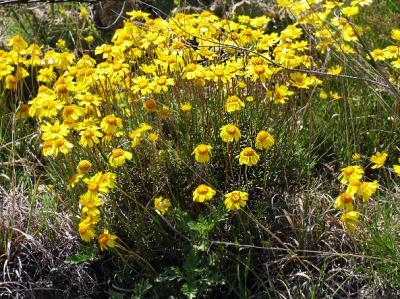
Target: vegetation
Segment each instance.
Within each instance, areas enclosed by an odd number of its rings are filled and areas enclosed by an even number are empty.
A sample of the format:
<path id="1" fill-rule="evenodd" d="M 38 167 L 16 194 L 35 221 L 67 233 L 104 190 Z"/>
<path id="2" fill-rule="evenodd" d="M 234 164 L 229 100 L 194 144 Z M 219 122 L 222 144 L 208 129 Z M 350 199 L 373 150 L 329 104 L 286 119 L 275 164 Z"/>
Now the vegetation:
<path id="1" fill-rule="evenodd" d="M 71 298 L 85 296 L 119 298 L 278 298 L 397 297 L 400 284 L 399 207 L 399 109 L 400 29 L 380 26 L 371 11 L 389 17 L 398 12 L 392 2 L 374 4 L 372 0 L 358 0 L 343 2 L 277 0 L 278 9 L 289 17 L 230 15 L 227 20 L 205 10 L 194 14 L 177 13 L 167 18 L 156 8 L 151 12 L 136 10 L 128 12 L 122 26 L 107 41 L 96 28 L 86 7 L 73 4 L 48 6 L 54 15 L 68 21 L 58 25 L 54 19 L 39 20 L 34 13 L 7 15 L 10 20 L 0 57 L 0 155 L 1 159 L 0 194 L 0 249 L 4 283 L 0 284 L 0 295 L 47 298 L 59 295 Z M 28 40 L 31 20 L 48 23 L 39 40 Z"/>

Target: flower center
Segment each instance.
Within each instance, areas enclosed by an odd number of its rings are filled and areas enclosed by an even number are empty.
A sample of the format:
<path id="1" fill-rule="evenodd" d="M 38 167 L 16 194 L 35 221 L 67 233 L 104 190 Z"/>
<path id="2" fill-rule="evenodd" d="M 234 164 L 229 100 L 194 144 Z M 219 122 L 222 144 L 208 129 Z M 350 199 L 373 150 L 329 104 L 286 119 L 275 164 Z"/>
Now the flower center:
<path id="1" fill-rule="evenodd" d="M 86 139 L 91 139 L 94 135 L 92 131 L 90 130 L 86 130 L 84 133 L 85 140 Z"/>
<path id="2" fill-rule="evenodd" d="M 226 131 L 227 131 L 227 133 L 231 135 L 235 134 L 236 130 L 237 129 L 233 126 L 229 126 Z"/>
<path id="3" fill-rule="evenodd" d="M 89 182 L 88 189 L 88 190 L 92 192 L 96 192 L 98 190 L 99 186 L 98 182 L 91 182 L 90 184 Z"/>
<path id="4" fill-rule="evenodd" d="M 344 194 L 341 196 L 341 200 L 345 203 L 351 203 L 352 199 L 352 197 L 348 194 Z"/>
<path id="5" fill-rule="evenodd" d="M 238 102 L 238 98 L 236 96 L 232 96 L 228 98 L 227 101 L 231 103 Z"/>
<path id="6" fill-rule="evenodd" d="M 50 130 L 52 133 L 59 133 L 60 131 L 60 127 L 53 126 Z"/>
<path id="7" fill-rule="evenodd" d="M 84 172 L 86 172 L 90 169 L 91 165 L 88 163 L 81 163 L 83 164 L 79 165 L 79 169 Z"/>
<path id="8" fill-rule="evenodd" d="M 62 139 L 57 139 L 55 142 L 55 146 L 58 147 L 60 147 L 64 145 L 64 140 Z"/>
<path id="9" fill-rule="evenodd" d="M 259 134 L 258 139 L 261 141 L 263 141 L 267 139 L 267 134 L 264 132 L 263 132 Z"/>
<path id="10" fill-rule="evenodd" d="M 154 100 L 150 99 L 151 100 L 147 100 L 145 103 L 145 107 L 150 110 L 150 109 L 154 109 L 156 106 L 156 102 Z"/>
<path id="11" fill-rule="evenodd" d="M 139 88 L 143 89 L 147 87 L 148 86 L 148 82 L 146 81 L 141 81 L 140 83 L 139 81 L 139 85 L 138 83 Z"/>
<path id="12" fill-rule="evenodd" d="M 349 167 L 345 168 L 344 172 L 346 176 L 350 176 L 354 171 L 354 168 L 352 167 Z"/>
<path id="13" fill-rule="evenodd" d="M 207 146 L 203 145 L 200 145 L 198 149 L 198 152 L 201 154 L 205 154 L 209 151 L 208 150 Z"/>
<path id="14" fill-rule="evenodd" d="M 257 75 L 264 73 L 265 69 L 264 66 L 260 65 L 256 65 L 254 68 L 256 74 L 259 74 Z"/>
<path id="15" fill-rule="evenodd" d="M 112 153 L 113 158 L 117 158 L 123 156 L 123 152 L 124 153 L 122 149 L 115 149 Z"/>
<path id="16" fill-rule="evenodd" d="M 187 69 L 187 72 L 192 72 L 196 70 L 196 65 L 194 64 L 189 64 L 186 69 Z"/>
<path id="17" fill-rule="evenodd" d="M 55 104 L 51 101 L 48 101 L 43 104 L 43 109 L 46 110 L 52 110 L 50 109 L 54 108 Z"/>
<path id="18" fill-rule="evenodd" d="M 198 191 L 199 194 L 204 195 L 208 193 L 208 188 L 205 186 L 199 186 L 197 191 Z"/>
<path id="19" fill-rule="evenodd" d="M 253 149 L 245 149 L 244 152 L 244 156 L 248 156 L 249 157 L 254 155 L 255 153 Z"/>
<path id="20" fill-rule="evenodd" d="M 215 75 L 219 77 L 225 76 L 224 75 L 224 71 L 222 70 L 215 70 Z"/>
<path id="21" fill-rule="evenodd" d="M 165 79 L 167 78 L 159 78 L 157 81 L 158 85 L 165 85 L 167 80 Z"/>
<path id="22" fill-rule="evenodd" d="M 237 203 L 235 202 L 239 202 L 241 197 L 240 198 L 240 194 L 236 193 L 232 194 L 232 195 L 230 199 L 231 201 Z"/>
<path id="23" fill-rule="evenodd" d="M 231 34 L 231 39 L 234 40 L 238 40 L 239 39 L 239 35 L 235 32 Z"/>
<path id="24" fill-rule="evenodd" d="M 107 119 L 107 124 L 112 125 L 116 125 L 117 120 L 116 119 L 115 117 L 109 117 L 111 118 Z"/>
<path id="25" fill-rule="evenodd" d="M 66 107 L 64 110 L 64 115 L 68 116 L 72 114 L 73 114 L 74 110 L 72 107 Z"/>

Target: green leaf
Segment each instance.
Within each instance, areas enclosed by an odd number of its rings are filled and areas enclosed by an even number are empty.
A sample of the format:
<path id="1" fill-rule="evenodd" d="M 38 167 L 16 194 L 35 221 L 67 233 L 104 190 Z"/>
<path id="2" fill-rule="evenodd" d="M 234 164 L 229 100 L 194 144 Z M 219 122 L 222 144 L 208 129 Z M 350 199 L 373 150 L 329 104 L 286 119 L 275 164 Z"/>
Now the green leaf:
<path id="1" fill-rule="evenodd" d="M 96 257 L 97 249 L 95 246 L 82 246 L 81 248 L 81 252 L 79 252 L 66 259 L 64 262 L 66 264 L 78 264 L 84 262 L 92 261 Z"/>
<path id="2" fill-rule="evenodd" d="M 198 291 L 197 287 L 191 284 L 189 284 L 185 283 L 182 287 L 181 290 L 184 295 L 186 295 L 189 299 L 196 298 L 197 293 Z"/>

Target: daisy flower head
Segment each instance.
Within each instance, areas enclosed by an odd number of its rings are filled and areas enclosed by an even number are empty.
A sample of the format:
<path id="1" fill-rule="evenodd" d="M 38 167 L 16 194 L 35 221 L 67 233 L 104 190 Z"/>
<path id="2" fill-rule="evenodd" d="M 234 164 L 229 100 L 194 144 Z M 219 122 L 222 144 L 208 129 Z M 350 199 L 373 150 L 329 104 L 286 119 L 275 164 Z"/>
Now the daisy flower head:
<path id="1" fill-rule="evenodd" d="M 245 147 L 241 152 L 239 156 L 239 164 L 242 165 L 252 166 L 257 164 L 260 158 L 259 159 L 259 155 L 255 152 L 255 150 L 250 147 Z"/>
<path id="2" fill-rule="evenodd" d="M 227 209 L 230 210 L 235 211 L 233 210 L 238 210 L 246 206 L 246 203 L 248 199 L 248 193 L 246 192 L 238 191 L 234 191 L 225 195 L 224 203 Z"/>
<path id="3" fill-rule="evenodd" d="M 216 193 L 216 191 L 212 188 L 206 185 L 202 184 L 201 183 L 193 192 L 193 201 L 202 203 L 202 202 L 211 200 L 215 195 Z"/>
<path id="4" fill-rule="evenodd" d="M 204 144 L 199 144 L 194 150 L 192 153 L 195 157 L 195 160 L 199 163 L 205 163 L 209 161 L 211 157 L 211 152 L 212 148 L 210 145 Z"/>

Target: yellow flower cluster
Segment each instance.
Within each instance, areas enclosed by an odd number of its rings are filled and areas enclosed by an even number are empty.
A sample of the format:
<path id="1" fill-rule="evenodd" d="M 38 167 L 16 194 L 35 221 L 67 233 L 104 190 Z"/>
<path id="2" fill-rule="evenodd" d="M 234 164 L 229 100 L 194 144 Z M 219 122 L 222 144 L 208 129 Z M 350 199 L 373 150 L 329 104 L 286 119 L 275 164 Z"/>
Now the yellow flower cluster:
<path id="1" fill-rule="evenodd" d="M 338 196 L 335 201 L 334 207 L 343 211 L 341 219 L 345 227 L 350 231 L 354 231 L 360 214 L 354 207 L 356 197 L 360 198 L 365 203 L 374 195 L 379 188 L 379 184 L 377 180 L 370 182 L 363 180 L 363 177 L 365 173 L 364 169 L 358 165 L 351 165 L 341 169 L 341 172 L 338 178 L 343 185 L 347 185 L 345 191 Z M 377 152 L 369 158 L 373 164 L 370 169 L 376 169 L 381 168 L 384 164 L 388 155 L 386 152 Z M 352 159 L 356 161 L 360 161 L 362 156 L 358 153 L 352 154 Z M 394 171 L 399 175 L 398 171 L 400 169 L 397 165 L 393 165 Z"/>
<path id="2" fill-rule="evenodd" d="M 87 186 L 87 193 L 81 194 L 79 202 L 82 208 L 81 212 L 82 220 L 79 225 L 79 233 L 82 239 L 87 242 L 91 241 L 96 236 L 94 228 L 95 224 L 99 222 L 100 218 L 100 210 L 97 208 L 103 205 L 103 201 L 102 197 L 109 192 L 109 190 L 115 187 L 116 174 L 108 172 L 106 173 L 98 172 L 93 176 L 82 179 Z M 81 161 L 78 165 L 78 171 L 83 172 L 79 169 L 85 169 L 84 171 L 87 172 L 90 164 L 88 161 Z"/>

